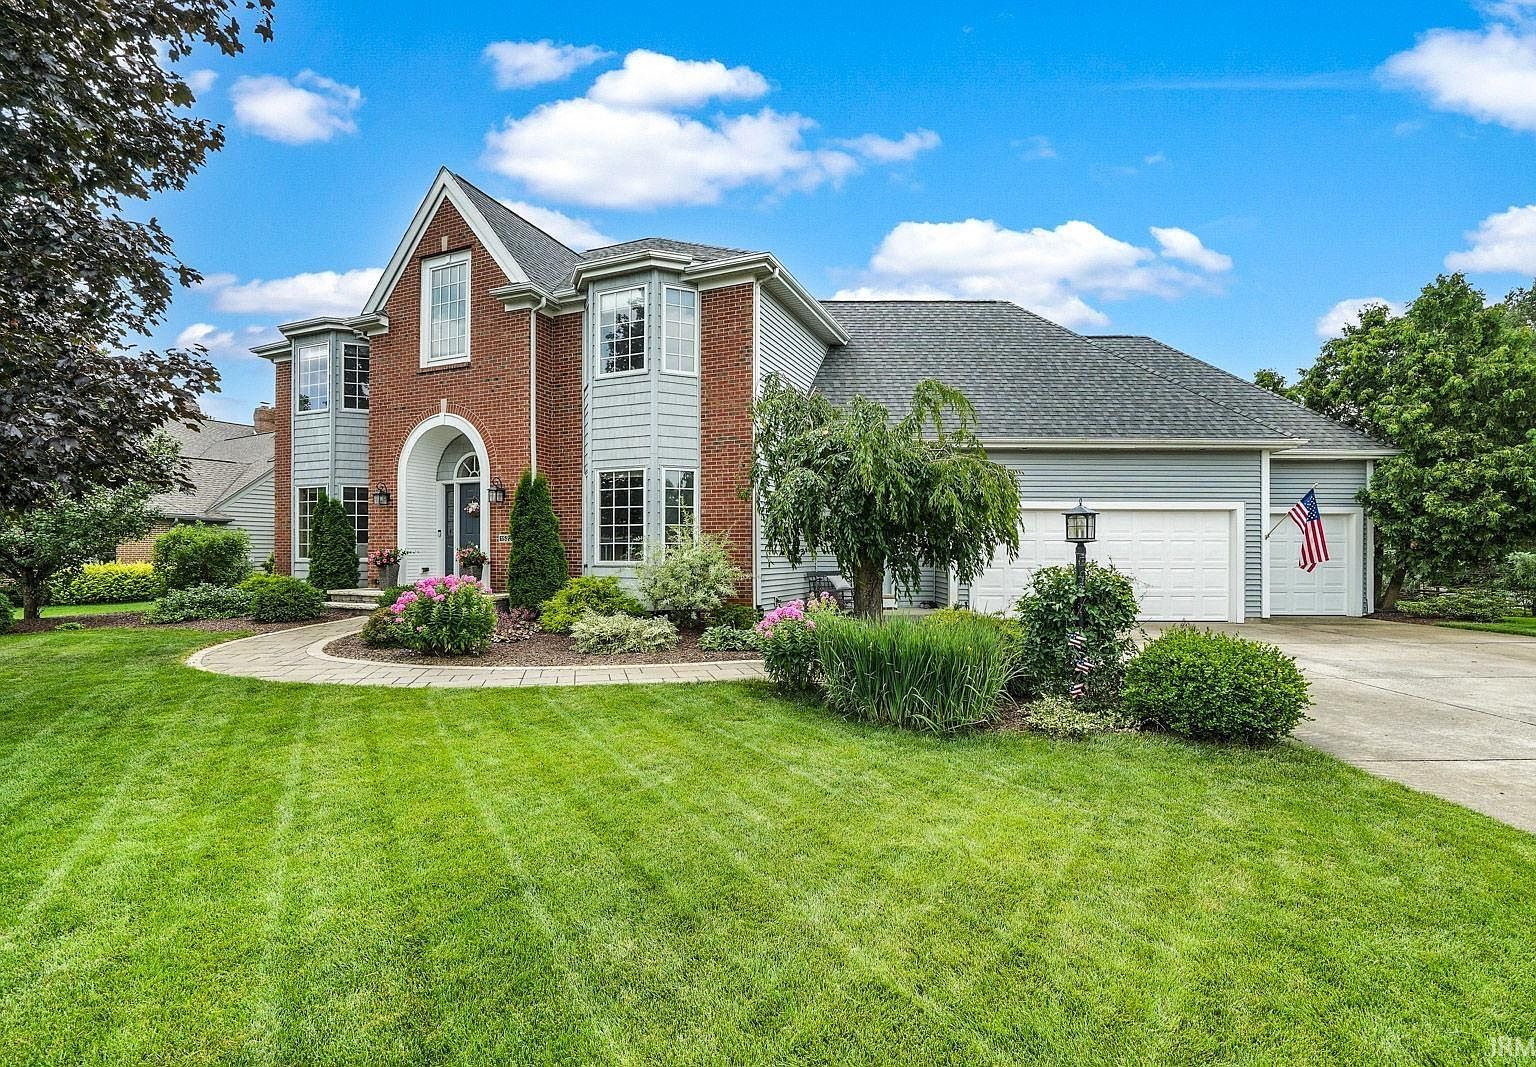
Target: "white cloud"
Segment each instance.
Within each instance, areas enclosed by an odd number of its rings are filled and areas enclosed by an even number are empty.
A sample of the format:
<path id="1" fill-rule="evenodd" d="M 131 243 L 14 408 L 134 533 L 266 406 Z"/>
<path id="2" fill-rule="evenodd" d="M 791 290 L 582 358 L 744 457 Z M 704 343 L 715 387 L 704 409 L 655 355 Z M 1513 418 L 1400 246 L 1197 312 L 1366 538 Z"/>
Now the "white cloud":
<path id="1" fill-rule="evenodd" d="M 1465 234 L 1471 248 L 1449 254 L 1444 261 L 1448 270 L 1472 272 L 1506 272 L 1536 275 L 1536 204 L 1522 207 L 1514 207 L 1483 219 L 1476 229 Z"/>
<path id="2" fill-rule="evenodd" d="M 238 333 L 228 329 L 222 329 L 212 324 L 199 322 L 191 324 L 179 332 L 174 341 L 175 347 L 188 348 L 200 345 L 213 357 L 245 357 L 249 355 L 249 347 L 258 343 L 272 333 L 270 328 L 262 326 L 245 326 Z"/>
<path id="3" fill-rule="evenodd" d="M 718 60 L 699 61 L 685 60 L 646 50 L 635 50 L 626 55 L 621 69 L 606 72 L 598 77 L 587 94 L 590 99 L 610 106 L 632 108 L 676 108 L 696 106 L 712 99 L 753 99 L 766 93 L 769 87 L 766 78 L 746 66 L 728 68 Z"/>
<path id="4" fill-rule="evenodd" d="M 483 58 L 492 65 L 496 84 L 499 89 L 521 88 L 559 80 L 582 68 L 609 57 L 613 54 L 595 45 L 575 46 L 544 39 L 537 41 L 508 41 L 492 42 L 483 50 Z"/>
<path id="5" fill-rule="evenodd" d="M 1321 340 L 1328 340 L 1343 335 L 1346 326 L 1358 325 L 1360 314 L 1365 308 L 1374 305 L 1385 305 L 1393 315 L 1401 314 L 1405 305 L 1379 297 L 1366 297 L 1341 300 L 1316 320 L 1315 328 L 1317 337 Z"/>
<path id="6" fill-rule="evenodd" d="M 184 80 L 193 93 L 200 96 L 212 88 L 218 76 L 216 72 L 210 69 L 199 69 L 191 71 L 184 75 Z"/>
<path id="7" fill-rule="evenodd" d="M 1052 159 L 1057 158 L 1057 152 L 1050 140 L 1042 135 L 1035 135 L 1025 139 L 1012 141 L 1012 147 L 1019 149 L 1023 159 L 1032 161 Z"/>
<path id="8" fill-rule="evenodd" d="M 225 282 L 214 289 L 214 307 L 220 311 L 233 313 L 286 315 L 300 317 L 331 315 L 354 315 L 359 313 L 382 273 L 382 268 L 362 268 L 344 272 L 326 271 L 302 273 L 287 277 L 268 280 L 255 279 L 244 283 Z"/>
<path id="9" fill-rule="evenodd" d="M 1088 299 L 1122 299 L 1138 295 L 1154 295 L 1170 298 L 1211 284 L 1206 275 L 1179 268 L 1153 250 L 1111 237 L 1090 223 L 1073 220 L 1051 229 L 1011 230 L 990 220 L 970 219 L 958 223 L 902 222 L 887 234 L 872 257 L 864 284 L 840 291 L 838 299 L 929 298 L 1010 299 L 1067 326 L 1104 325 L 1108 316 L 1089 303 Z"/>
<path id="10" fill-rule="evenodd" d="M 487 135 L 487 166 L 524 183 L 535 193 L 555 200 L 609 208 L 648 208 L 671 204 L 707 204 L 717 202 L 725 191 L 755 183 L 804 189 L 840 179 L 857 168 L 857 161 L 845 152 L 807 149 L 802 135 L 815 124 L 801 116 L 764 109 L 754 114 L 718 118 L 709 123 L 666 111 L 618 109 L 584 98 L 545 104 L 521 119 L 512 119 Z"/>
<path id="11" fill-rule="evenodd" d="M 504 205 L 572 249 L 585 250 L 616 243 L 614 239 L 605 235 L 587 220 L 572 217 L 556 210 L 525 202 L 505 200 Z"/>
<path id="12" fill-rule="evenodd" d="M 1497 23 L 1481 31 L 1434 29 L 1423 35 L 1413 49 L 1391 56 L 1378 71 L 1387 82 L 1415 89 L 1427 96 L 1436 109 L 1464 114 L 1516 130 L 1536 133 L 1536 33 L 1515 31 Z"/>
<path id="13" fill-rule="evenodd" d="M 922 152 L 936 148 L 941 142 L 939 135 L 931 130 L 921 129 L 905 133 L 900 139 L 891 139 L 873 133 L 837 142 L 839 146 L 849 149 L 862 157 L 878 163 L 890 163 L 910 161 Z"/>
<path id="14" fill-rule="evenodd" d="M 1166 258 L 1190 264 L 1210 273 L 1228 272 L 1233 266 L 1233 260 L 1228 256 L 1205 247 L 1198 236 L 1187 230 L 1179 228 L 1150 227 L 1150 232 L 1160 247 L 1162 255 Z"/>
<path id="15" fill-rule="evenodd" d="M 353 116 L 363 100 L 360 90 L 306 70 L 290 81 L 278 76 L 241 77 L 231 87 L 235 116 L 241 126 L 260 136 L 286 144 L 300 144 L 329 140 L 340 133 L 355 133 L 357 128 Z"/>
<path id="16" fill-rule="evenodd" d="M 1168 161 L 1165 153 L 1159 151 L 1147 155 L 1143 157 L 1143 161 L 1144 165 L 1151 166 L 1166 164 Z"/>

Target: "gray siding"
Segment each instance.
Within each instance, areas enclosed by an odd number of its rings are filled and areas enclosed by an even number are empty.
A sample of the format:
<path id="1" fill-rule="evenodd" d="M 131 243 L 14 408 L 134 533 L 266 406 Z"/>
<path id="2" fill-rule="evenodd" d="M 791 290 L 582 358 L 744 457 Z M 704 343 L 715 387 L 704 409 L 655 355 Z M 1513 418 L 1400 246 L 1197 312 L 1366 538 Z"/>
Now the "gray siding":
<path id="1" fill-rule="evenodd" d="M 330 348 L 330 404 L 325 411 L 303 412 L 298 410 L 297 396 L 298 376 L 297 350 L 316 342 L 315 336 L 305 336 L 294 343 L 294 394 L 292 398 L 292 485 L 295 491 L 307 487 L 322 487 L 328 494 L 339 497 L 342 486 L 366 486 L 370 484 L 368 458 L 368 411 L 343 409 L 343 344 L 359 342 L 357 338 L 339 331 L 325 335 Z M 301 576 L 307 573 L 307 563 L 293 559 L 293 574 Z M 297 522 L 297 502 L 291 508 L 292 521 Z M 295 530 L 291 540 L 296 554 L 298 541 Z M 367 550 L 360 546 L 360 554 Z"/>
<path id="2" fill-rule="evenodd" d="M 230 518 L 230 525 L 244 530 L 250 539 L 250 558 L 253 565 L 260 566 L 274 550 L 274 476 L 269 473 L 225 500 L 218 508 L 219 514 Z"/>
<path id="3" fill-rule="evenodd" d="M 827 353 L 827 347 L 812 334 L 771 296 L 758 288 L 757 293 L 759 353 L 758 366 L 759 374 L 763 377 L 776 370 L 786 382 L 802 390 L 809 391 Z"/>
<path id="4" fill-rule="evenodd" d="M 1288 509 L 1315 484 L 1319 505 L 1323 507 L 1348 507 L 1359 506 L 1356 495 L 1366 485 L 1365 464 L 1364 460 L 1285 460 L 1272 455 L 1270 477 L 1271 508 Z"/>
<path id="5" fill-rule="evenodd" d="M 993 457 L 1015 472 L 1023 501 L 1069 501 L 1081 497 L 1091 507 L 1095 501 L 1182 501 L 1243 502 L 1244 506 L 1244 603 L 1247 618 L 1259 618 L 1262 608 L 1262 577 L 1261 544 L 1264 531 L 1261 501 L 1261 460 L 1259 452 L 1171 452 L 1134 451 L 1030 452 L 999 452 Z M 967 603 L 969 589 L 961 586 L 960 602 Z"/>

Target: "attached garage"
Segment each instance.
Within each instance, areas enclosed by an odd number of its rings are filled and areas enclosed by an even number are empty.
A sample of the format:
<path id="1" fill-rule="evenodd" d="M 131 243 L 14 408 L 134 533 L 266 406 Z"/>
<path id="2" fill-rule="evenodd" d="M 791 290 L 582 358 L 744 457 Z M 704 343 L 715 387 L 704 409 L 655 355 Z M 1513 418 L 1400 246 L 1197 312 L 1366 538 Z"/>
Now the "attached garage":
<path id="1" fill-rule="evenodd" d="M 1310 573 L 1299 568 L 1300 532 L 1284 511 L 1274 511 L 1269 524 L 1276 527 L 1268 545 L 1269 613 L 1275 616 L 1359 616 L 1364 611 L 1361 513 L 1359 509 L 1325 509 L 1323 513 L 1324 533 L 1329 547 L 1330 561 L 1321 563 Z"/>
<path id="2" fill-rule="evenodd" d="M 1241 502 L 1156 502 L 1106 503 L 1092 502 L 1099 514 L 1097 541 L 1089 546 L 1089 559 L 1111 564 L 1134 579 L 1144 620 L 1242 621 L 1243 615 L 1243 550 L 1244 506 Z M 970 587 L 970 604 L 982 612 L 1010 610 L 1038 567 L 1072 563 L 1073 547 L 1064 541 L 1062 511 L 1076 502 L 1025 504 L 1019 556 L 1010 562 L 1002 551 Z"/>

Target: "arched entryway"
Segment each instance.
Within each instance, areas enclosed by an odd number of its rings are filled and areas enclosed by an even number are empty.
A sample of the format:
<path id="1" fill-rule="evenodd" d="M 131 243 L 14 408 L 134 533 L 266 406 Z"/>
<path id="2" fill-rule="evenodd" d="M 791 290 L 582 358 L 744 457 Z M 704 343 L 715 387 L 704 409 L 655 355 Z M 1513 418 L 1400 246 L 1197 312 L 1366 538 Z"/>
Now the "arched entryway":
<path id="1" fill-rule="evenodd" d="M 399 463 L 398 545 L 407 553 L 401 564 L 402 580 L 457 572 L 455 554 L 460 548 L 475 546 L 490 554 L 489 509 L 486 498 L 488 459 L 481 436 L 467 420 L 446 413 L 432 417 L 414 429 L 402 447 Z"/>

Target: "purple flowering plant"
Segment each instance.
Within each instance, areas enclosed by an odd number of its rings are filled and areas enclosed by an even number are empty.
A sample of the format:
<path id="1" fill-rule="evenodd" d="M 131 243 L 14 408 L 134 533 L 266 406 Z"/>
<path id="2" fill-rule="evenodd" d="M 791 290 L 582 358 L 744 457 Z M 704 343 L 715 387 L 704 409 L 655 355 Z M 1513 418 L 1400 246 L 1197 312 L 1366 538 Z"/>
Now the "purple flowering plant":
<path id="1" fill-rule="evenodd" d="M 816 597 L 790 601 L 767 612 L 755 628 L 759 636 L 765 669 L 778 686 L 788 691 L 803 692 L 813 689 L 819 680 L 820 673 L 816 635 L 817 619 L 840 614 L 841 609 L 830 595 L 822 594 Z"/>
<path id="2" fill-rule="evenodd" d="M 417 652 L 436 655 L 480 655 L 489 645 L 496 626 L 496 611 L 488 595 L 489 591 L 477 578 L 451 575 L 423 578 L 411 588 L 402 592 L 390 609 L 401 623 L 403 643 Z"/>

